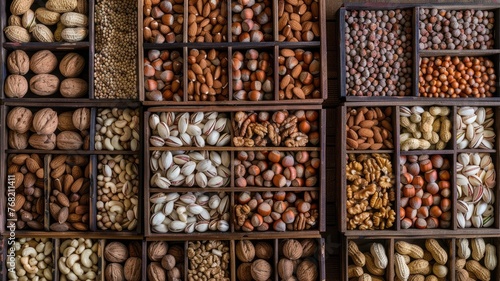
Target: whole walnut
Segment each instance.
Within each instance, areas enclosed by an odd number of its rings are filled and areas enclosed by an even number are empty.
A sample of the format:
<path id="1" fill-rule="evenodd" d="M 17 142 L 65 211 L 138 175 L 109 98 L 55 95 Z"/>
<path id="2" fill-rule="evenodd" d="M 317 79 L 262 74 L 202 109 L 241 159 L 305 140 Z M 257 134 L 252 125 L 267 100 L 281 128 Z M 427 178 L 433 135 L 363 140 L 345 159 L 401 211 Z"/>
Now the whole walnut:
<path id="1" fill-rule="evenodd" d="M 247 240 L 240 240 L 236 245 L 236 255 L 239 260 L 243 262 L 252 262 L 255 256 L 255 250 L 254 246 L 251 241 Z"/>
<path id="2" fill-rule="evenodd" d="M 59 88 L 60 82 L 58 77 L 54 75 L 50 74 L 37 74 L 30 79 L 29 86 L 30 90 L 35 94 L 41 96 L 48 96 L 53 94 L 56 93 Z"/>
<path id="3" fill-rule="evenodd" d="M 108 281 L 120 281 L 124 280 L 124 269 L 122 265 L 118 263 L 111 263 L 107 265 L 105 271 L 105 279 Z"/>
<path id="4" fill-rule="evenodd" d="M 173 267 L 172 269 L 167 271 L 167 274 L 168 280 L 179 280 L 183 277 L 182 276 L 180 269 L 177 267 Z"/>
<path id="5" fill-rule="evenodd" d="M 25 77 L 20 75 L 14 74 L 8 76 L 5 80 L 4 92 L 6 96 L 6 97 L 13 98 L 21 98 L 25 96 L 28 91 L 28 82 Z"/>
<path id="6" fill-rule="evenodd" d="M 127 260 L 128 256 L 128 250 L 126 246 L 122 243 L 118 242 L 111 242 L 105 247 L 104 252 L 104 258 L 110 262 L 121 263 Z"/>
<path id="7" fill-rule="evenodd" d="M 139 281 L 141 280 L 142 266 L 142 262 L 141 258 L 137 257 L 129 257 L 125 263 L 124 268 L 124 274 L 125 280 L 130 281 Z"/>
<path id="8" fill-rule="evenodd" d="M 169 254 L 168 254 L 164 256 L 163 257 L 161 260 L 161 264 L 164 269 L 169 270 L 170 270 L 175 267 L 176 264 L 175 257 Z"/>
<path id="9" fill-rule="evenodd" d="M 90 109 L 88 108 L 79 108 L 74 111 L 74 112 L 72 116 L 72 120 L 74 127 L 81 131 L 88 129 L 89 129 L 90 125 L 91 116 Z"/>
<path id="10" fill-rule="evenodd" d="M 300 258 L 302 256 L 303 250 L 302 246 L 300 242 L 294 239 L 289 239 L 288 241 L 287 239 L 283 245 L 283 255 L 289 259 L 292 260 L 296 260 Z"/>
<path id="11" fill-rule="evenodd" d="M 83 70 L 85 65 L 85 61 L 84 57 L 76 53 L 69 53 L 64 56 L 59 65 L 59 69 L 62 75 L 69 78 L 78 77 L 76 76 L 80 75 Z"/>
<path id="12" fill-rule="evenodd" d="M 88 83 L 84 79 L 78 78 L 66 78 L 60 83 L 60 87 L 59 89 L 62 96 L 68 98 L 77 98 L 85 96 L 88 92 Z"/>
<path id="13" fill-rule="evenodd" d="M 159 262 L 152 262 L 148 265 L 147 272 L 148 280 L 151 281 L 165 281 L 166 279 L 166 275 L 165 271 L 161 266 Z"/>
<path id="14" fill-rule="evenodd" d="M 73 123 L 72 119 L 73 115 L 73 111 L 65 111 L 67 112 L 63 112 L 58 115 L 58 130 L 63 131 L 71 130 L 70 131 L 76 130 L 76 128 Z"/>
<path id="15" fill-rule="evenodd" d="M 16 107 L 9 111 L 7 115 L 7 126 L 8 128 L 21 134 L 28 132 L 32 124 L 33 116 L 32 112 L 28 108 L 22 107 Z"/>
<path id="16" fill-rule="evenodd" d="M 298 265 L 296 273 L 297 279 L 300 281 L 314 281 L 316 280 L 318 276 L 318 272 L 317 267 L 315 263 L 309 260 L 304 260 L 303 262 Z"/>
<path id="17" fill-rule="evenodd" d="M 158 241 L 156 242 L 152 242 L 148 247 L 148 256 L 150 260 L 155 261 L 161 261 L 161 260 L 167 253 L 168 249 L 168 245 L 166 242 L 162 241 Z"/>
<path id="18" fill-rule="evenodd" d="M 179 263 L 184 261 L 184 250 L 181 246 L 177 245 L 171 245 L 168 249 L 167 253 L 175 258 L 176 263 Z"/>
<path id="19" fill-rule="evenodd" d="M 51 134 L 55 132 L 57 128 L 58 124 L 58 117 L 57 112 L 56 112 L 50 108 L 44 108 L 35 113 L 33 120 L 33 128 L 36 132 L 38 134 Z"/>
<path id="20" fill-rule="evenodd" d="M 253 281 L 251 273 L 251 269 L 252 263 L 243 263 L 239 265 L 237 269 L 237 277 L 239 281 Z"/>
<path id="21" fill-rule="evenodd" d="M 286 280 L 288 278 L 292 276 L 294 272 L 294 263 L 290 260 L 286 258 L 283 258 L 279 260 L 278 265 L 278 273 L 281 278 Z"/>
<path id="22" fill-rule="evenodd" d="M 32 55 L 31 59 L 30 60 L 30 69 L 36 74 L 46 74 L 50 73 L 55 70 L 58 64 L 57 58 L 56 57 L 51 51 L 47 50 L 41 50 Z"/>
<path id="23" fill-rule="evenodd" d="M 142 248 L 141 243 L 140 243 L 137 241 L 133 241 L 128 244 L 129 256 L 132 257 L 142 257 Z"/>
<path id="24" fill-rule="evenodd" d="M 302 239 L 304 240 L 300 241 L 301 245 L 302 245 L 303 251 L 301 258 L 303 258 L 313 256 L 316 252 L 317 248 L 317 244 L 316 240 L 312 239 Z"/>
<path id="25" fill-rule="evenodd" d="M 29 58 L 27 54 L 22 50 L 16 50 L 9 54 L 7 58 L 7 69 L 9 73 L 14 74 L 25 75 L 29 70 Z"/>
<path id="26" fill-rule="evenodd" d="M 270 264 L 266 261 L 262 259 L 257 259 L 252 263 L 251 268 L 251 275 L 254 280 L 259 281 L 267 281 L 271 276 L 272 272 L 272 268 Z"/>
<path id="27" fill-rule="evenodd" d="M 273 255 L 274 251 L 273 247 L 268 243 L 266 242 L 258 242 L 255 246 L 255 254 L 257 258 L 265 259 L 266 260 L 270 259 Z"/>
<path id="28" fill-rule="evenodd" d="M 9 148 L 18 149 L 26 149 L 28 146 L 28 141 L 29 135 L 27 132 L 21 134 L 15 131 L 9 130 L 8 138 Z"/>
<path id="29" fill-rule="evenodd" d="M 55 134 L 43 135 L 34 134 L 29 137 L 28 142 L 33 148 L 43 150 L 51 150 L 55 149 L 57 140 Z"/>
<path id="30" fill-rule="evenodd" d="M 83 140 L 81 136 L 81 135 L 76 132 L 72 131 L 62 131 L 64 132 L 60 132 L 57 136 L 57 145 L 58 149 L 63 150 L 77 150 L 81 148 L 83 144 Z"/>

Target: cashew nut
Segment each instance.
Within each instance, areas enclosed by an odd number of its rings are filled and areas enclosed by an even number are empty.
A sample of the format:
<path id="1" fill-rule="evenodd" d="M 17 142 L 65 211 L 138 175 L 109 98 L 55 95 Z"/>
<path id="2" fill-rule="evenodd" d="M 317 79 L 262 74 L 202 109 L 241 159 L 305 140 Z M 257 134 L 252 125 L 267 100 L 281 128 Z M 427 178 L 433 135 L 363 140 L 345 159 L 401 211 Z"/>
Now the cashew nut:
<path id="1" fill-rule="evenodd" d="M 81 267 L 80 263 L 76 263 L 72 266 L 72 270 L 75 275 L 80 276 L 84 274 L 84 272 L 82 268 Z"/>
<path id="2" fill-rule="evenodd" d="M 38 260 L 35 258 L 30 258 L 28 262 L 31 266 L 36 266 L 38 264 Z"/>
<path id="3" fill-rule="evenodd" d="M 25 256 L 21 257 L 20 261 L 25 271 L 28 273 L 36 274 L 38 272 L 38 268 L 35 266 L 30 265 L 29 260 L 29 256 Z"/>
<path id="4" fill-rule="evenodd" d="M 18 281 L 29 281 L 28 277 L 27 276 L 23 276 L 19 278 Z"/>
<path id="5" fill-rule="evenodd" d="M 77 274 L 76 276 L 73 272 L 70 272 L 70 273 L 66 275 L 67 280 L 74 281 L 78 280 Z"/>
<path id="6" fill-rule="evenodd" d="M 38 262 L 39 260 L 39 262 L 44 260 L 45 259 L 45 255 L 41 252 L 35 257 Z"/>
<path id="7" fill-rule="evenodd" d="M 45 243 L 41 242 L 35 247 L 37 248 L 35 248 L 38 253 L 42 253 L 45 246 Z"/>
<path id="8" fill-rule="evenodd" d="M 85 274 L 81 276 L 83 277 L 87 280 L 92 280 L 96 278 L 96 273 L 94 271 L 90 271 Z"/>
<path id="9" fill-rule="evenodd" d="M 84 241 L 86 248 L 91 248 L 93 246 L 92 241 L 91 239 L 85 239 Z"/>
<path id="10" fill-rule="evenodd" d="M 97 264 L 98 262 L 98 257 L 96 253 L 92 253 L 90 256 L 90 260 L 91 260 L 93 264 Z"/>
<path id="11" fill-rule="evenodd" d="M 84 244 L 82 244 L 76 249 L 75 254 L 81 254 L 85 249 L 86 248 Z"/>
<path id="12" fill-rule="evenodd" d="M 63 256 L 66 257 L 68 257 L 76 251 L 76 248 L 71 246 L 72 247 L 67 247 L 63 252 Z"/>
<path id="13" fill-rule="evenodd" d="M 42 260 L 40 261 L 39 261 L 37 265 L 39 269 L 43 270 L 43 269 L 47 268 L 47 264 Z"/>
<path id="14" fill-rule="evenodd" d="M 48 280 L 53 280 L 52 271 L 50 268 L 45 268 L 43 272 L 43 276 Z"/>
<path id="15" fill-rule="evenodd" d="M 66 265 L 70 268 L 73 266 L 76 261 L 80 260 L 80 255 L 76 254 L 73 254 L 69 256 L 66 261 Z"/>
<path id="16" fill-rule="evenodd" d="M 80 242 L 77 240 L 71 240 L 71 241 L 70 245 L 75 248 L 77 248 L 79 246 Z M 84 238 L 79 238 L 82 239 Z"/>
<path id="17" fill-rule="evenodd" d="M 58 262 L 58 266 L 60 271 L 64 275 L 68 274 L 70 271 L 70 269 L 66 266 L 66 262 L 67 258 L 65 257 L 61 257 Z"/>
<path id="18" fill-rule="evenodd" d="M 35 257 L 37 256 L 37 250 L 34 249 L 36 248 L 30 247 L 25 247 L 27 248 L 23 249 L 22 254 L 23 257 L 28 257 L 26 256 Z"/>
<path id="19" fill-rule="evenodd" d="M 72 240 L 66 240 L 62 242 L 59 248 L 61 253 L 63 253 L 66 248 L 69 247 L 70 243 L 71 245 Z"/>
<path id="20" fill-rule="evenodd" d="M 80 256 L 81 263 L 84 267 L 88 267 L 90 268 L 94 264 L 92 260 L 90 258 L 93 253 L 94 252 L 90 249 L 87 249 L 83 251 Z"/>

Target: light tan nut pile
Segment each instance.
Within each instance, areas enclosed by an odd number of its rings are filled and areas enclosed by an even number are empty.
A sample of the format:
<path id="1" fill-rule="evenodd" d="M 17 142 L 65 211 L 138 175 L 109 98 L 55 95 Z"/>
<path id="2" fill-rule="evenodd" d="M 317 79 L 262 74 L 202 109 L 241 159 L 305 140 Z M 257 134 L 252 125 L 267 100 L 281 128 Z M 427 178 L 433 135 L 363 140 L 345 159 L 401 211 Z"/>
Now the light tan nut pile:
<path id="1" fill-rule="evenodd" d="M 441 150 L 446 148 L 451 138 L 451 132 L 452 126 L 449 115 L 450 115 L 450 108 L 446 107 L 434 106 L 427 108 L 419 106 L 408 107 L 402 106 L 400 109 L 400 124 L 401 128 L 400 141 L 401 151 L 416 150 Z"/>
<path id="2" fill-rule="evenodd" d="M 480 238 L 460 238 L 456 240 L 456 261 L 455 259 L 456 280 L 461 281 L 469 280 L 473 277 L 480 281 L 491 280 L 492 273 L 496 270 L 498 263 L 497 249 L 495 245 L 490 243 L 479 237 Z"/>
<path id="3" fill-rule="evenodd" d="M 357 243 L 352 240 L 348 240 L 347 250 L 349 258 L 348 269 L 348 278 L 360 278 L 365 275 L 371 276 L 369 280 L 377 278 L 380 279 L 385 280 L 386 271 L 388 264 L 388 257 L 386 253 L 386 245 L 376 242 L 365 244 Z M 363 248 L 361 251 L 359 247 Z"/>
<path id="4" fill-rule="evenodd" d="M 58 262 L 58 266 L 61 279 L 65 278 L 67 280 L 77 280 L 81 279 L 90 280 L 94 280 L 97 278 L 99 257 L 98 256 L 99 243 L 90 239 L 78 238 L 80 239 L 74 239 L 62 240 L 59 248 L 60 256 Z"/>
<path id="5" fill-rule="evenodd" d="M 140 112 L 139 108 L 135 109 L 127 108 L 123 109 L 119 108 L 107 108 L 103 109 L 98 109 L 97 116 L 95 140 L 95 150 L 107 150 L 111 151 L 116 150 L 125 150 L 138 151 L 140 148 L 140 116 Z"/>
<path id="6" fill-rule="evenodd" d="M 188 280 L 210 280 L 211 278 L 222 281 L 230 281 L 230 250 L 228 241 L 196 241 L 194 242 L 188 242 L 187 256 L 189 261 L 188 276 Z M 214 268 L 213 264 L 217 264 Z"/>
<path id="7" fill-rule="evenodd" d="M 53 276 L 54 260 L 54 244 L 49 238 L 22 238 L 14 242 L 12 246 L 16 251 L 15 256 L 15 266 L 11 272 L 10 262 L 7 263 L 8 273 L 8 278 L 12 280 L 52 280 Z"/>
<path id="8" fill-rule="evenodd" d="M 368 150 L 390 149 L 394 148 L 392 134 L 393 129 L 392 122 L 392 107 L 381 108 L 377 107 L 373 108 L 361 107 L 359 108 L 347 108 L 346 121 L 346 139 L 347 149 L 360 150 Z"/>
<path id="9" fill-rule="evenodd" d="M 442 278 L 446 279 L 450 274 L 448 268 L 448 253 L 447 244 L 451 241 L 439 241 L 435 239 L 427 239 L 424 241 L 413 242 L 399 241 L 395 242 L 395 262 L 394 260 L 396 277 L 400 280 L 410 280 L 409 278 L 425 278 L 437 280 L 437 278 Z M 364 256 L 367 258 L 367 262 L 370 262 L 370 256 Z"/>

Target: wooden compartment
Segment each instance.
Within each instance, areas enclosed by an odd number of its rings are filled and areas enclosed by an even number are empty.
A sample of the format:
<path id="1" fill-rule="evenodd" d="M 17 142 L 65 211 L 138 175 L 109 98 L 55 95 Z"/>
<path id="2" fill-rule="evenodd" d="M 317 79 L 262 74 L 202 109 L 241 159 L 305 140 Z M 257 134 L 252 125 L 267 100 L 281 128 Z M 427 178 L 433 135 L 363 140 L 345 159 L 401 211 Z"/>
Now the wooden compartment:
<path id="1" fill-rule="evenodd" d="M 116 242 L 120 243 L 126 247 L 128 255 L 124 262 L 118 262 L 125 270 L 126 261 L 133 257 L 141 259 L 141 262 L 138 264 L 141 266 L 140 275 L 139 275 L 143 280 L 147 279 L 144 277 L 146 271 L 144 258 L 147 258 L 145 247 L 146 247 L 146 242 L 142 240 L 135 240 L 124 238 L 127 240 L 119 240 L 111 238 L 107 239 L 103 239 L 99 240 L 99 246 L 103 254 L 99 256 L 100 262 L 100 273 L 96 279 L 102 281 L 109 280 L 106 277 L 106 268 L 112 263 L 118 263 L 116 262 L 112 262 L 107 260 L 105 252 L 106 247 L 111 243 Z M 131 252 L 132 249 L 136 252 L 132 257 Z"/>
<path id="2" fill-rule="evenodd" d="M 342 250 L 342 261 L 343 267 L 342 280 L 349 280 L 349 275 L 348 271 L 351 266 L 356 266 L 353 260 L 348 253 L 348 248 L 350 243 L 354 243 L 362 254 L 369 253 L 371 246 L 375 243 L 381 244 L 384 248 L 384 250 L 388 260 L 387 266 L 385 269 L 385 274 L 379 276 L 385 280 L 392 280 L 393 272 L 393 257 L 394 247 L 392 239 L 376 238 L 354 238 L 344 237 L 343 241 Z M 371 274 L 366 265 L 366 258 L 365 261 L 365 265 L 361 266 L 363 273 Z"/>
<path id="3" fill-rule="evenodd" d="M 455 261 L 454 265 L 455 269 L 455 273 L 457 269 L 458 270 L 456 261 L 460 259 L 461 257 L 459 254 L 459 248 L 458 246 L 462 239 L 464 239 L 468 240 L 469 244 L 468 243 L 470 250 L 471 248 L 471 240 L 479 237 L 468 236 L 465 237 L 462 237 L 455 239 L 455 249 L 454 251 L 455 255 L 454 259 Z M 483 239 L 486 245 L 488 244 L 492 244 L 496 249 L 496 251 L 494 251 L 494 255 L 498 258 L 499 254 L 500 255 L 498 247 L 499 247 L 499 241 L 498 237 L 486 237 L 482 238 L 480 237 L 478 238 Z M 495 280 L 498 279 L 499 274 L 499 270 L 498 266 L 491 270 L 490 269 L 491 280 Z M 482 266 L 484 266 L 484 258 L 479 261 Z M 466 260 L 471 260 L 472 258 L 470 257 Z"/>

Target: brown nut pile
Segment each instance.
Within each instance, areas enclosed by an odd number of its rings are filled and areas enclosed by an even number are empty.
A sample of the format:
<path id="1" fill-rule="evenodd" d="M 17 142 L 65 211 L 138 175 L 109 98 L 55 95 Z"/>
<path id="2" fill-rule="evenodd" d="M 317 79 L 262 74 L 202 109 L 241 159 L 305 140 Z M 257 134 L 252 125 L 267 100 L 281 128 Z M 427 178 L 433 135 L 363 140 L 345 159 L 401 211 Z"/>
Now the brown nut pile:
<path id="1" fill-rule="evenodd" d="M 188 42 L 227 42 L 228 25 L 227 24 L 227 1 L 202 0 L 188 0 Z"/>
<path id="2" fill-rule="evenodd" d="M 160 101 L 183 101 L 183 59 L 180 51 L 176 50 L 171 51 L 169 50 L 150 50 L 144 60 L 144 76 L 145 96 L 147 100 Z"/>
<path id="3" fill-rule="evenodd" d="M 46 150 L 52 150 L 56 149 L 63 150 L 68 150 L 89 149 L 90 140 L 89 136 L 90 120 L 90 110 L 87 108 L 80 108 L 72 112 L 59 113 L 50 108 L 44 108 L 40 109 L 34 113 L 29 109 L 24 107 L 16 107 L 11 109 L 7 115 L 7 126 L 10 130 L 8 131 L 9 147 L 16 149 L 25 149 L 29 146 L 35 149 Z"/>
<path id="4" fill-rule="evenodd" d="M 90 187 L 90 172 L 91 165 L 88 157 L 77 155 L 57 155 L 50 162 L 51 169 L 50 176 L 52 191 L 49 201 L 49 209 L 51 216 L 51 221 L 50 230 L 63 232 L 68 230 L 77 231 L 87 231 L 89 228 Z"/>
<path id="5" fill-rule="evenodd" d="M 396 277 L 400 280 L 410 280 L 407 278 L 417 278 L 431 280 L 448 279 L 449 274 L 448 267 L 448 251 L 447 247 L 452 241 L 439 241 L 435 239 L 427 239 L 424 241 L 409 242 L 401 241 L 397 241 L 394 247 L 396 251 L 394 255 L 394 261 Z M 367 256 L 366 262 L 371 263 L 370 256 Z"/>
<path id="6" fill-rule="evenodd" d="M 400 167 L 401 171 L 400 184 L 401 195 L 400 204 L 400 209 L 401 229 L 407 229 L 413 227 L 420 229 L 447 228 L 451 227 L 452 217 L 451 185 L 450 160 L 438 154 L 432 155 L 417 155 L 400 156 Z"/>
<path id="7" fill-rule="evenodd" d="M 452 125 L 449 117 L 450 113 L 450 108 L 437 106 L 427 107 L 416 106 L 410 107 L 400 106 L 400 124 L 401 128 L 400 133 L 400 148 L 402 151 L 417 150 L 426 150 L 431 149 L 442 150 L 446 148 L 452 137 L 451 131 L 452 129 Z"/>
<path id="8" fill-rule="evenodd" d="M 419 9 L 419 50 L 437 50 L 490 49 L 494 48 L 494 38 L 493 31 L 495 23 L 495 16 L 493 11 L 483 10 L 447 10 L 434 8 L 430 9 L 426 8 Z"/>
<path id="9" fill-rule="evenodd" d="M 272 243 L 266 241 L 253 243 L 249 240 L 241 240 L 235 244 L 235 252 L 237 260 L 237 272 L 236 274 L 239 281 L 268 280 L 272 275 L 272 258 L 274 255 L 274 248 Z"/>
<path id="10" fill-rule="evenodd" d="M 255 186 L 264 187 L 287 187 L 291 186 L 298 187 L 313 187 L 318 186 L 319 170 L 321 163 L 318 152 L 314 151 L 310 152 L 305 151 L 293 152 L 265 151 L 260 151 L 256 152 L 252 151 L 239 151 L 233 162 L 235 177 L 235 185 L 238 187 Z"/>
<path id="11" fill-rule="evenodd" d="M 159 241 L 157 242 L 150 242 L 147 249 L 148 255 L 148 263 L 147 272 L 148 280 L 156 281 L 169 280 L 182 280 L 184 271 L 184 249 L 182 245 L 169 244 L 163 241 Z"/>
<path id="12" fill-rule="evenodd" d="M 370 11 L 360 10 L 346 11 L 345 47 L 346 55 L 346 96 L 409 96 L 412 92 L 412 30 L 412 10 L 398 10 L 386 10 Z"/>
<path id="13" fill-rule="evenodd" d="M 233 84 L 233 96 L 235 100 L 249 100 L 253 101 L 268 100 L 272 100 L 274 96 L 273 61 L 273 57 L 269 53 L 264 51 L 260 52 L 255 49 L 250 49 L 245 52 L 245 56 L 241 51 L 235 51 L 233 54 L 232 64 Z"/>
<path id="14" fill-rule="evenodd" d="M 103 254 L 105 259 L 106 265 L 104 272 L 104 280 L 109 281 L 119 280 L 140 281 L 142 277 L 142 249 L 141 242 L 137 241 L 131 241 L 126 244 L 116 241 L 108 242 L 104 249 Z"/>
<path id="15" fill-rule="evenodd" d="M 31 0 L 15 0 L 10 2 L 10 15 L 7 23 L 7 27 L 4 29 L 5 35 L 10 42 L 24 43 L 32 41 L 39 42 L 76 42 L 84 40 L 88 34 L 88 3 L 85 1 L 78 1 L 74 0 L 66 1 L 51 0 L 53 1 L 36 2 Z M 40 3 L 44 4 L 42 7 Z"/>
<path id="16" fill-rule="evenodd" d="M 455 271 L 456 280 L 462 281 L 463 280 L 469 280 L 473 277 L 475 277 L 479 280 L 490 280 L 491 277 L 496 269 L 498 264 L 497 253 L 497 247 L 495 246 L 493 241 L 489 241 L 479 237 L 477 238 L 460 238 L 456 240 L 456 248 Z"/>
<path id="17" fill-rule="evenodd" d="M 145 42 L 161 44 L 162 43 L 179 43 L 183 41 L 182 32 L 184 18 L 183 13 L 184 9 L 182 0 L 144 0 L 143 13 L 144 17 L 143 22 L 143 36 Z"/>
<path id="18" fill-rule="evenodd" d="M 496 75 L 493 61 L 484 57 L 456 57 L 446 56 L 444 57 L 426 57 L 421 59 L 419 71 L 419 94 L 424 97 L 459 98 L 473 97 L 477 98 L 492 97 L 496 92 Z"/>
<path id="19" fill-rule="evenodd" d="M 85 67 L 86 63 L 84 57 L 77 53 L 68 53 L 63 56 L 60 62 L 54 53 L 48 50 L 42 50 L 32 54 L 30 59 L 27 53 L 21 50 L 16 50 L 7 56 L 7 69 L 10 74 L 6 77 L 4 90 L 6 97 L 13 98 L 23 98 L 28 92 L 36 96 L 51 96 L 58 93 L 65 98 L 79 98 L 88 95 L 88 81 L 79 77 Z M 60 81 L 59 74 L 65 77 Z M 26 77 L 31 76 L 29 83 Z"/>
<path id="20" fill-rule="evenodd" d="M 137 1 L 126 1 L 104 0 L 95 3 L 95 46 L 94 71 L 95 99 L 137 99 L 138 95 L 137 81 L 138 77 L 137 72 L 138 41 L 137 34 Z M 119 38 L 119 44 L 116 43 Z"/>
<path id="21" fill-rule="evenodd" d="M 361 107 L 359 108 L 347 108 L 346 121 L 346 144 L 348 150 L 367 150 L 394 149 L 392 132 L 393 131 L 392 122 L 392 107 L 381 108 L 377 107 L 373 108 Z"/>
<path id="22" fill-rule="evenodd" d="M 211 240 L 207 241 L 202 241 L 188 242 L 187 256 L 189 261 L 188 276 L 188 280 L 212 280 L 229 281 L 231 277 L 230 272 L 230 249 L 228 241 L 216 241 Z"/>
<path id="23" fill-rule="evenodd" d="M 316 51 L 308 51 L 301 49 L 281 49 L 279 59 L 278 57 L 279 69 L 279 100 L 290 99 L 308 99 L 312 98 L 316 99 L 321 98 L 321 93 L 319 89 L 321 81 L 320 78 L 321 67 L 320 58 L 320 53 Z"/>
<path id="24" fill-rule="evenodd" d="M 213 49 L 207 50 L 189 49 L 188 64 L 188 87 L 187 92 L 189 101 L 212 101 L 228 100 L 229 89 L 228 86 L 228 54 L 224 51 L 220 51 Z"/>
<path id="25" fill-rule="evenodd" d="M 316 191 L 308 191 L 299 193 L 279 191 L 275 192 L 268 191 L 266 192 L 257 192 L 253 193 L 247 192 L 243 192 L 235 195 L 234 220 L 235 230 L 244 232 L 273 230 L 282 232 L 287 231 L 294 231 L 307 230 L 316 228 L 319 218 L 319 193 Z"/>
<path id="26" fill-rule="evenodd" d="M 348 240 L 347 250 L 349 258 L 348 263 L 347 274 L 349 279 L 366 280 L 385 280 L 387 266 L 389 262 L 386 252 L 387 245 L 375 242 L 373 243 L 365 243 L 361 242 L 357 243 L 352 240 Z"/>
<path id="27" fill-rule="evenodd" d="M 237 147 L 255 147 L 272 146 L 303 147 L 308 145 L 315 146 L 320 142 L 319 127 L 319 122 L 320 116 L 318 111 L 310 110 L 305 111 L 301 110 L 292 111 L 284 110 L 280 111 L 272 112 L 263 111 L 259 112 L 247 112 L 239 111 L 235 113 L 232 121 L 233 135 L 233 145 Z"/>
<path id="28" fill-rule="evenodd" d="M 231 28 L 232 36 L 232 42 L 250 42 L 273 41 L 272 8 L 272 2 L 268 0 L 240 0 L 231 2 L 232 15 L 232 24 Z"/>
<path id="29" fill-rule="evenodd" d="M 393 208 L 396 198 L 396 194 L 394 186 L 395 182 L 392 164 L 388 154 L 348 154 L 348 159 L 346 167 L 346 175 L 347 181 L 346 194 L 347 199 L 346 203 L 347 213 L 347 229 L 352 230 L 357 229 L 361 230 L 388 229 L 392 227 L 395 221 L 396 214 Z"/>
<path id="30" fill-rule="evenodd" d="M 278 42 L 286 41 L 295 42 L 319 40 L 320 32 L 319 18 L 320 14 L 319 5 L 320 5 L 318 0 L 278 0 L 278 32 L 279 30 Z"/>
<path id="31" fill-rule="evenodd" d="M 14 180 L 13 184 L 15 188 L 15 201 L 7 203 L 7 219 L 17 219 L 17 222 L 15 223 L 16 229 L 24 229 L 43 230 L 44 226 L 44 211 L 45 207 L 44 200 L 44 174 L 43 155 L 35 154 L 19 154 L 8 157 L 7 166 L 7 175 L 13 175 Z M 7 194 L 11 194 L 12 190 L 7 190 Z"/>
<path id="32" fill-rule="evenodd" d="M 318 247 L 316 240 L 312 239 L 303 239 L 299 240 L 291 239 L 287 239 L 279 242 L 279 254 L 280 258 L 277 267 L 278 274 L 281 280 L 295 280 L 314 281 L 318 279 L 319 273 L 318 263 L 315 257 Z"/>
<path id="33" fill-rule="evenodd" d="M 28 275 L 34 279 L 45 280 L 53 278 L 54 258 L 55 256 L 53 252 L 54 248 L 54 243 L 48 238 L 21 238 L 19 239 L 8 240 L 13 242 L 9 249 L 9 254 L 12 252 L 8 257 L 6 265 L 8 270 L 8 279 L 13 280 L 29 280 Z"/>

